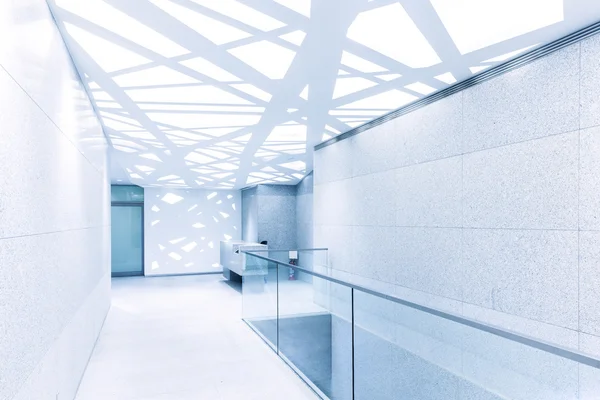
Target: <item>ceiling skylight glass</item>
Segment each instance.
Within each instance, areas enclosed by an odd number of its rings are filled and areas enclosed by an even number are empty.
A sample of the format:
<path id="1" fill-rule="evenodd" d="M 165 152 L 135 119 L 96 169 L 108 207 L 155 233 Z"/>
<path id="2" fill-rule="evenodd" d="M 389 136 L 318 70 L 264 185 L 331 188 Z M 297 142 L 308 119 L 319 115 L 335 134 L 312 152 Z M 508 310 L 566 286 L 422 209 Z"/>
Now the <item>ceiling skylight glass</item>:
<path id="1" fill-rule="evenodd" d="M 150 62 L 150 60 L 111 42 L 101 38 L 82 29 L 73 25 L 66 23 L 65 27 L 68 33 L 74 38 L 84 51 L 88 53 L 93 60 L 107 73 L 137 66 Z"/>
<path id="2" fill-rule="evenodd" d="M 394 89 L 389 91 L 356 101 L 341 107 L 341 108 L 362 109 L 377 109 L 381 110 L 381 113 L 401 107 L 418 99 L 418 97 L 399 90 Z"/>
<path id="3" fill-rule="evenodd" d="M 276 2 L 294 11 L 307 17 L 310 17 L 311 7 L 311 0 L 273 0 Z"/>
<path id="4" fill-rule="evenodd" d="M 600 19 L 600 1 L 583 0 L 587 7 L 575 7 L 575 0 L 481 0 L 375 0 L 352 4 L 342 1 L 344 17 L 340 18 L 340 8 L 325 0 L 312 7 L 310 0 L 153 0 L 134 2 L 111 0 L 47 0 L 112 147 L 113 176 L 147 187 L 236 189 L 252 183 L 296 183 L 312 166 L 312 146 L 470 77 Z M 18 32 L 43 50 L 51 51 L 50 29 L 37 29 L 41 22 L 28 23 Z M 86 100 L 78 87 L 66 88 L 75 95 L 70 101 L 84 105 Z M 448 47 L 449 41 L 454 41 L 458 51 Z M 191 244 L 188 238 L 175 246 Z"/>
<path id="5" fill-rule="evenodd" d="M 487 63 L 500 62 L 505 61 L 518 55 L 525 52 L 530 49 L 538 45 L 531 45 L 505 54 L 495 57 L 489 59 L 482 62 Z"/>
<path id="6" fill-rule="evenodd" d="M 90 22 L 121 36 L 126 39 L 147 49 L 166 57 L 171 57 L 189 53 L 187 49 L 168 39 L 146 25 L 143 24 L 112 6 L 101 0 L 87 0 L 83 1 L 77 0 L 60 1 L 60 4 L 64 9 Z"/>
<path id="7" fill-rule="evenodd" d="M 456 82 L 457 81 L 453 74 L 449 72 L 435 76 L 435 79 L 437 79 L 443 82 L 448 84 L 452 84 Z"/>
<path id="8" fill-rule="evenodd" d="M 377 85 L 375 82 L 362 78 L 358 77 L 354 77 L 346 78 L 342 77 L 337 79 L 333 95 L 333 99 L 336 99 L 340 97 L 366 89 Z"/>
<path id="9" fill-rule="evenodd" d="M 437 54 L 399 2 L 360 13 L 349 29 L 347 36 L 351 39 L 412 68 L 422 68 L 431 66 L 441 62 Z"/>
<path id="10" fill-rule="evenodd" d="M 280 38 L 298 46 L 300 46 L 305 38 L 306 34 L 304 31 L 298 30 L 280 36 Z"/>
<path id="11" fill-rule="evenodd" d="M 232 74 L 207 60 L 201 57 L 197 57 L 192 59 L 188 60 L 181 61 L 180 63 L 185 66 L 190 68 L 200 73 L 216 80 L 220 82 L 237 82 L 242 81 L 238 77 Z"/>
<path id="12" fill-rule="evenodd" d="M 387 72 L 387 69 L 369 61 L 355 55 L 351 53 L 344 51 L 342 54 L 341 64 L 359 71 L 366 73 Z"/>
<path id="13" fill-rule="evenodd" d="M 464 0 L 430 0 L 457 47 L 463 55 L 486 47 L 536 30 L 563 21 L 563 0 L 504 0 L 500 1 Z"/>
<path id="14" fill-rule="evenodd" d="M 221 45 L 242 39 L 250 37 L 251 34 L 202 14 L 168 0 L 148 0 L 198 33 L 217 45 Z"/>
<path id="15" fill-rule="evenodd" d="M 254 27 L 263 31 L 270 31 L 278 28 L 285 27 L 284 23 L 235 0 L 191 0 L 194 2 L 205 7 L 246 24 Z"/>
<path id="16" fill-rule="evenodd" d="M 295 56 L 295 52 L 266 40 L 261 41 L 227 50 L 233 55 L 263 74 L 272 79 L 283 79 Z"/>
<path id="17" fill-rule="evenodd" d="M 405 86 L 405 88 L 415 91 L 422 94 L 427 95 L 436 91 L 436 89 L 430 86 L 420 82 L 416 82 Z"/>

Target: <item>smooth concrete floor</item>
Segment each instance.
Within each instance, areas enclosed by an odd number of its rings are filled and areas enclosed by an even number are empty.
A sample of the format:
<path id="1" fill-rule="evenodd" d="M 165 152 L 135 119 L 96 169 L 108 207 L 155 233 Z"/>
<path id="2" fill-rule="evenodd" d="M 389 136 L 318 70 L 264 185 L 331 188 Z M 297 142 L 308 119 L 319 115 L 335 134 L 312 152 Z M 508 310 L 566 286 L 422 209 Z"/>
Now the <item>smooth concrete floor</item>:
<path id="1" fill-rule="evenodd" d="M 238 400 L 289 400 L 318 399 L 315 395 L 241 319 L 241 288 L 224 281 L 221 275 L 150 278 L 117 278 L 112 281 L 112 306 L 78 392 L 76 400 Z"/>

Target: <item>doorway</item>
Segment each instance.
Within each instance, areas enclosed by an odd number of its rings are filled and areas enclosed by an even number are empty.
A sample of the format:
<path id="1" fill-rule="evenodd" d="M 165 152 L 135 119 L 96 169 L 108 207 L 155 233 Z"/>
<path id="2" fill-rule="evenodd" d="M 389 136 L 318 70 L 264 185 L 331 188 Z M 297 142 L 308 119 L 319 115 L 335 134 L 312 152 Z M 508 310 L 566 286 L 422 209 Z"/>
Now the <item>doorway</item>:
<path id="1" fill-rule="evenodd" d="M 143 206 L 137 205 L 117 205 L 113 204 L 111 208 L 111 272 L 113 277 L 132 276 L 139 276 L 144 275 L 143 266 Z"/>

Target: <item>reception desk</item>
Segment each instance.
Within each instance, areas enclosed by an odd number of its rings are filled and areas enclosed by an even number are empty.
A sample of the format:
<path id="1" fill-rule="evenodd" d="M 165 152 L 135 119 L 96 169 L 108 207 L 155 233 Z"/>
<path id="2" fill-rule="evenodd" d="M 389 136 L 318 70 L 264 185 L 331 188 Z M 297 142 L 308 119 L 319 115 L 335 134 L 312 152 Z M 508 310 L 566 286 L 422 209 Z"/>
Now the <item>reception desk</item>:
<path id="1" fill-rule="evenodd" d="M 220 261 L 223 271 L 223 275 L 226 279 L 231 280 L 240 281 L 242 276 L 255 275 L 268 275 L 268 262 L 259 259 L 253 258 L 247 261 L 243 251 L 262 250 L 267 250 L 269 246 L 256 243 L 241 241 L 220 241 Z"/>

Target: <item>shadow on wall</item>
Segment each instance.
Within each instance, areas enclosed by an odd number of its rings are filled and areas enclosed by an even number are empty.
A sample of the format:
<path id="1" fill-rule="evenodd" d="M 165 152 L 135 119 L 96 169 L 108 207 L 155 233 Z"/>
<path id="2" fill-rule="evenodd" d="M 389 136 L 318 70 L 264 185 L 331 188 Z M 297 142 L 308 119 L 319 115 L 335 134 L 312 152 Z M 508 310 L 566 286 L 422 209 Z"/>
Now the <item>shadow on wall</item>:
<path id="1" fill-rule="evenodd" d="M 179 274 L 220 271 L 219 255 L 219 241 L 224 240 L 240 240 L 241 234 L 240 192 L 235 191 L 183 190 L 145 189 L 145 275 Z"/>

